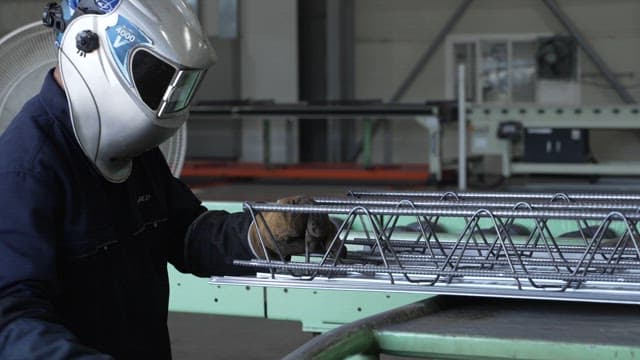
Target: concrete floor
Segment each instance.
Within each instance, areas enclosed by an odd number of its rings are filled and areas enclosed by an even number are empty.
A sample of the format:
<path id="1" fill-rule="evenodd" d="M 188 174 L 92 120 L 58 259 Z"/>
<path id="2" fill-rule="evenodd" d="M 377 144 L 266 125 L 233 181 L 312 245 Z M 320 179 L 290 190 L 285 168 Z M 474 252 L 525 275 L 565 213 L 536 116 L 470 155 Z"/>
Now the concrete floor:
<path id="1" fill-rule="evenodd" d="M 262 319 L 198 314 L 170 313 L 168 322 L 170 331 L 173 354 L 175 360 L 243 359 L 248 360 L 279 359 L 312 338 L 311 334 L 302 332 L 300 322 L 280 321 Z"/>

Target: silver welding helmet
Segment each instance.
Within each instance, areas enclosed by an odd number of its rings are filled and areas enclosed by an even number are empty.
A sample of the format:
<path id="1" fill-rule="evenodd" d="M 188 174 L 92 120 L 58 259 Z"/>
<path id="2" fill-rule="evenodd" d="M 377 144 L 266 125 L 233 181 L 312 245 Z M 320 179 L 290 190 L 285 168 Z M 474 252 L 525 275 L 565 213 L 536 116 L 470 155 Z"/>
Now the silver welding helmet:
<path id="1" fill-rule="evenodd" d="M 72 123 L 76 138 L 84 152 L 106 179 L 112 182 L 124 182 L 131 173 L 132 158 L 160 144 L 172 136 L 186 121 L 191 100 L 206 71 L 215 61 L 215 52 L 188 4 L 181 0 L 67 0 L 57 4 L 51 2 L 43 15 L 45 24 L 53 27 L 58 31 L 59 65 L 69 104 Z"/>

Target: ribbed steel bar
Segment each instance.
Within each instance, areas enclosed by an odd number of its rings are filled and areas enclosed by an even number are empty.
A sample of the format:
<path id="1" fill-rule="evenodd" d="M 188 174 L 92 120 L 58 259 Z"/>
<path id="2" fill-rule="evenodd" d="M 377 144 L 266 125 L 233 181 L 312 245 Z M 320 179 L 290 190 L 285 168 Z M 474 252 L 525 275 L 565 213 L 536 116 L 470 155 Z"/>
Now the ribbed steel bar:
<path id="1" fill-rule="evenodd" d="M 541 202 L 537 199 L 533 202 L 528 202 L 517 199 L 510 201 L 494 201 L 490 200 L 482 201 L 476 200 L 454 201 L 443 200 L 405 199 L 398 198 L 394 199 L 388 197 L 359 199 L 353 198 L 321 197 L 315 199 L 316 203 L 322 205 L 337 205 L 341 206 L 356 205 L 363 205 L 381 207 L 409 207 L 414 206 L 419 207 L 482 208 L 488 209 L 501 208 L 523 208 L 530 207 L 535 209 L 568 210 L 596 210 L 619 211 L 640 211 L 640 200 L 638 203 L 622 202 L 582 202 L 578 203 L 556 202 Z"/>
<path id="2" fill-rule="evenodd" d="M 429 267 L 429 264 L 436 264 L 445 260 L 445 256 L 436 255 L 430 256 L 407 254 L 399 254 L 398 258 L 402 261 L 402 265 L 421 266 Z M 577 265 L 578 261 L 567 261 L 551 260 L 547 258 L 537 257 L 527 258 L 522 262 L 527 265 L 543 267 L 568 266 Z M 612 264 L 604 260 L 594 260 L 591 265 L 595 268 L 599 266 L 606 266 L 610 268 L 621 269 L 631 269 L 640 270 L 640 263 L 633 261 L 622 261 L 618 263 Z M 497 259 L 488 259 L 484 257 L 477 256 L 475 257 L 466 257 L 461 260 L 462 264 L 478 265 L 480 268 L 484 265 L 506 265 L 506 261 Z M 366 263 L 374 263 L 380 259 L 376 256 L 372 256 L 367 253 L 365 254 L 351 254 L 349 259 Z"/>
<path id="3" fill-rule="evenodd" d="M 605 201 L 609 202 L 620 201 L 640 201 L 640 194 L 612 193 L 553 193 L 501 192 L 454 192 L 450 191 L 434 192 L 389 192 L 367 191 L 349 191 L 348 195 L 356 198 L 371 197 L 429 198 L 448 199 L 454 200 L 457 199 L 463 200 L 472 199 L 507 199 L 530 200 L 535 200 L 558 201 L 562 200 L 577 201 Z"/>
<path id="4" fill-rule="evenodd" d="M 416 241 L 394 240 L 394 246 L 401 251 L 404 249 L 412 249 L 415 251 L 427 248 L 424 242 L 416 243 Z M 558 245 L 556 252 L 567 254 L 582 254 L 585 250 L 585 246 Z M 547 250 L 539 245 L 535 247 L 517 244 L 516 244 L 513 249 L 520 252 L 542 252 Z M 345 244 L 350 245 L 358 245 L 373 246 L 372 242 L 367 239 L 353 239 L 345 240 Z M 442 241 L 440 244 L 442 250 L 449 251 L 454 247 L 455 242 L 452 241 L 448 242 Z M 469 245 L 466 250 L 487 250 L 486 245 Z M 606 245 L 599 248 L 604 252 L 612 252 L 616 246 Z M 629 249 L 625 249 L 625 254 L 630 255 L 634 254 L 636 250 Z M 432 257 L 437 257 L 437 255 L 432 255 Z"/>
<path id="5" fill-rule="evenodd" d="M 563 219 L 574 220 L 579 219 L 590 220 L 600 220 L 614 213 L 620 214 L 620 217 L 630 219 L 636 221 L 640 220 L 640 213 L 632 212 L 623 212 L 600 210 L 571 210 L 565 211 L 557 209 L 551 210 L 545 210 L 497 209 L 489 212 L 497 217 L 527 218 L 532 219 L 540 218 L 555 219 Z M 256 211 L 263 212 L 276 212 L 322 214 L 340 214 L 345 215 L 353 212 L 355 206 L 345 205 L 292 205 L 269 203 L 258 203 L 246 202 L 243 207 L 246 210 L 250 208 Z M 368 212 L 374 215 L 424 216 L 457 217 L 468 217 L 478 215 L 478 211 L 483 209 L 472 209 L 450 207 L 436 208 L 407 208 L 385 207 L 367 207 Z M 489 217 L 489 214 L 480 214 L 481 217 Z M 361 210 L 355 209 L 356 212 L 362 214 Z M 357 207 L 361 207 L 365 205 L 357 205 Z"/>

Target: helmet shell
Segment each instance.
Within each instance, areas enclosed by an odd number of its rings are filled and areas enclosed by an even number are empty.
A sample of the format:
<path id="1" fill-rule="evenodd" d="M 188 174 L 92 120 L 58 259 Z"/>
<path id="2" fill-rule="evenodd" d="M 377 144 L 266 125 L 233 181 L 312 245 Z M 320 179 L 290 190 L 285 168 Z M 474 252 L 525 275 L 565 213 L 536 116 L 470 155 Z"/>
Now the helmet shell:
<path id="1" fill-rule="evenodd" d="M 215 61 L 215 52 L 190 7 L 182 0 L 90 0 L 103 12 L 75 14 L 59 41 L 59 64 L 69 105 L 75 136 L 83 151 L 106 179 L 113 182 L 125 182 L 131 171 L 131 159 L 160 144 L 172 136 L 187 120 L 190 101 L 205 72 Z M 78 43 L 81 33 L 95 33 L 99 40 L 99 47 L 91 52 L 80 51 Z M 76 3 L 76 12 L 87 1 Z"/>

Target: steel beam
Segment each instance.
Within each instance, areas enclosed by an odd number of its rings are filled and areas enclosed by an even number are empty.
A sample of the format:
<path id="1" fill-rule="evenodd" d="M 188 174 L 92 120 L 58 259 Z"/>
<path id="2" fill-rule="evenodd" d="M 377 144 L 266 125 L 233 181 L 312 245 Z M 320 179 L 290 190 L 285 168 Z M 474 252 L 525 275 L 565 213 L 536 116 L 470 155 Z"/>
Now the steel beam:
<path id="1" fill-rule="evenodd" d="M 453 29 L 464 14 L 473 1 L 474 0 L 464 0 L 455 11 L 444 26 L 436 36 L 434 40 L 431 44 L 421 56 L 410 72 L 400 86 L 393 95 L 390 100 L 391 103 L 397 102 L 403 97 L 435 53 L 447 36 Z M 356 148 L 354 153 L 349 160 L 355 161 L 362 151 L 363 147 L 363 141 L 360 141 Z M 373 132 L 374 136 L 384 120 L 379 120 L 374 123 Z"/>
<path id="2" fill-rule="evenodd" d="M 465 191 L 467 188 L 467 149 L 466 145 L 467 139 L 466 130 L 467 126 L 466 121 L 466 106 L 465 83 L 465 64 L 460 64 L 458 68 L 458 148 L 458 187 L 460 191 Z"/>
<path id="3" fill-rule="evenodd" d="M 354 5 L 353 0 L 327 0 L 326 5 L 326 72 L 327 76 L 326 91 L 326 99 L 331 101 L 338 100 L 350 100 L 354 98 L 354 56 L 355 52 L 354 41 Z M 332 162 L 341 162 L 354 151 L 355 145 L 355 119 L 344 119 L 328 118 L 327 145 L 328 160 Z"/>
<path id="4" fill-rule="evenodd" d="M 556 0 L 541 0 L 556 17 L 564 27 L 576 40 L 585 53 L 598 69 L 604 77 L 605 79 L 625 103 L 630 104 L 635 104 L 636 100 L 631 95 L 621 84 L 617 79 L 607 64 L 599 55 L 590 43 L 568 16 L 560 7 Z"/>
<path id="5" fill-rule="evenodd" d="M 415 80 L 433 56 L 437 50 L 464 14 L 473 1 L 474 0 L 464 0 L 455 11 L 444 26 L 436 36 L 434 40 L 422 55 L 400 86 L 392 96 L 390 102 L 398 102 L 406 93 Z"/>
<path id="6" fill-rule="evenodd" d="M 327 0 L 327 18 L 326 22 L 327 52 L 327 93 L 326 95 L 328 100 L 339 100 L 352 99 L 354 95 L 354 7 L 353 0 Z"/>

